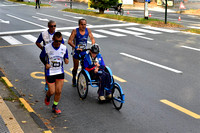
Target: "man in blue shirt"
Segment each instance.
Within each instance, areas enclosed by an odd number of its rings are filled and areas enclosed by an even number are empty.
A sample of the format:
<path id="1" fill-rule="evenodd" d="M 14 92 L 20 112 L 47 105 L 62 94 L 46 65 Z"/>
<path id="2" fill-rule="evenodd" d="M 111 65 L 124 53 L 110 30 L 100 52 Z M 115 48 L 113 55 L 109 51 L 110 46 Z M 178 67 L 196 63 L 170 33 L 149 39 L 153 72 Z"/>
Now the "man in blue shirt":
<path id="1" fill-rule="evenodd" d="M 51 19 L 48 23 L 48 27 L 49 29 L 41 33 L 40 34 L 35 44 L 42 50 L 45 45 L 49 43 L 52 43 L 53 41 L 53 36 L 55 32 L 56 28 L 56 22 L 52 20 Z M 47 82 L 45 85 L 45 90 L 47 91 L 48 89 Z M 64 40 L 62 38 L 62 44 L 64 44 Z M 42 42 L 43 44 L 43 45 L 41 44 Z"/>
<path id="2" fill-rule="evenodd" d="M 79 54 L 82 55 L 86 54 L 86 51 L 82 52 L 81 53 L 82 49 L 88 48 L 87 47 L 87 42 L 88 36 L 89 36 L 93 46 L 94 43 L 95 45 L 95 40 L 90 29 L 88 28 L 86 28 L 87 21 L 84 19 L 80 19 L 78 25 L 79 23 L 79 28 L 74 29 L 71 34 L 69 38 L 68 43 L 73 49 L 74 50 L 73 53 L 73 64 L 74 64 L 72 72 L 73 77 L 72 80 L 72 86 L 75 87 L 76 87 L 76 79 L 77 71 L 79 64 Z"/>

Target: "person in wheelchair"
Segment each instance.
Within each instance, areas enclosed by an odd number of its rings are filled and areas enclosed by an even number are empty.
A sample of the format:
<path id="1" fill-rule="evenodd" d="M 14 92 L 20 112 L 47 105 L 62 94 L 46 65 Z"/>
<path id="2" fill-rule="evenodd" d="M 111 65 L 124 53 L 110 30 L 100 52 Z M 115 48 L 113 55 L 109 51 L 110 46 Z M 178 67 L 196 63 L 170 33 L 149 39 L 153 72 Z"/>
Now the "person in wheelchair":
<path id="1" fill-rule="evenodd" d="M 84 62 L 84 69 L 88 71 L 90 74 L 91 78 L 96 80 L 100 82 L 98 82 L 99 87 L 98 91 L 99 99 L 100 101 L 104 101 L 106 100 L 104 94 L 104 87 L 108 88 L 112 87 L 110 86 L 111 78 L 109 73 L 105 71 L 105 64 L 103 58 L 99 52 L 99 47 L 96 43 L 95 45 L 92 45 L 90 50 L 89 53 L 85 55 Z M 112 96 L 110 91 L 106 91 L 106 98 L 110 99 Z"/>

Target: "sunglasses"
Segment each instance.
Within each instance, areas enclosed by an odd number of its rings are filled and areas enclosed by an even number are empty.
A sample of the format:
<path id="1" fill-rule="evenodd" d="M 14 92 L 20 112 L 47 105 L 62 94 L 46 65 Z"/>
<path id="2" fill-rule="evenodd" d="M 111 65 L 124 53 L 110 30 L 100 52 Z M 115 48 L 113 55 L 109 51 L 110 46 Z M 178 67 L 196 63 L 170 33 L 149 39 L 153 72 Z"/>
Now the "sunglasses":
<path id="1" fill-rule="evenodd" d="M 56 27 L 56 25 L 50 25 L 49 27 L 54 28 L 52 27 Z"/>
<path id="2" fill-rule="evenodd" d="M 62 40 L 55 40 L 56 43 L 60 42 L 61 44 L 62 42 Z"/>

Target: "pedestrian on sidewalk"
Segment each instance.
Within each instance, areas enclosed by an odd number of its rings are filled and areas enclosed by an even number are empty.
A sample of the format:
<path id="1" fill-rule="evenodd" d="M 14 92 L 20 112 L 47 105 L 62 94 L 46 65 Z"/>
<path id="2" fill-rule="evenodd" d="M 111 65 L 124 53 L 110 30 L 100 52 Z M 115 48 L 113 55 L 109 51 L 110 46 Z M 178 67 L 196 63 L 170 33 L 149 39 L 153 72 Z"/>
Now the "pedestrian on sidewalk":
<path id="1" fill-rule="evenodd" d="M 45 31 L 41 33 L 40 34 L 35 44 L 42 50 L 45 45 L 49 43 L 52 43 L 53 41 L 53 39 L 52 39 L 56 29 L 56 22 L 52 20 L 51 19 L 48 23 L 48 30 Z M 46 82 L 45 87 L 45 91 L 49 90 L 48 89 L 48 86 Z M 64 40 L 62 38 L 62 44 L 64 44 Z M 43 44 L 43 45 L 41 44 L 42 42 Z"/>
<path id="2" fill-rule="evenodd" d="M 88 28 L 86 28 L 87 21 L 84 19 L 79 19 L 78 23 L 79 27 L 79 28 L 74 29 L 71 34 L 68 41 L 68 44 L 72 47 L 73 51 L 72 53 L 73 57 L 73 63 L 74 67 L 73 65 L 72 76 L 73 74 L 72 82 L 72 86 L 75 87 L 76 87 L 76 77 L 79 64 L 79 53 L 81 56 L 86 54 L 86 51 L 80 52 L 78 51 L 82 51 L 82 50 L 87 48 L 87 44 L 88 36 L 89 36 L 93 46 L 94 43 L 95 45 L 95 40 L 90 29 Z"/>
<path id="3" fill-rule="evenodd" d="M 66 46 L 62 44 L 62 39 L 63 41 L 62 35 L 60 32 L 56 32 L 53 37 L 53 42 L 46 45 L 44 47 L 40 55 L 40 58 L 42 62 L 45 66 L 45 74 L 47 82 L 49 88 L 46 94 L 45 100 L 45 104 L 48 105 L 50 104 L 50 100 L 51 96 L 55 94 L 53 103 L 52 110 L 54 113 L 59 114 L 61 113 L 61 109 L 60 111 L 57 106 L 61 97 L 62 88 L 64 83 L 64 74 L 63 61 L 66 65 L 67 64 L 69 63 L 68 56 L 68 51 Z"/>
<path id="4" fill-rule="evenodd" d="M 40 9 L 40 0 L 36 0 L 36 5 L 35 9 L 37 9 L 37 4 L 39 9 Z"/>

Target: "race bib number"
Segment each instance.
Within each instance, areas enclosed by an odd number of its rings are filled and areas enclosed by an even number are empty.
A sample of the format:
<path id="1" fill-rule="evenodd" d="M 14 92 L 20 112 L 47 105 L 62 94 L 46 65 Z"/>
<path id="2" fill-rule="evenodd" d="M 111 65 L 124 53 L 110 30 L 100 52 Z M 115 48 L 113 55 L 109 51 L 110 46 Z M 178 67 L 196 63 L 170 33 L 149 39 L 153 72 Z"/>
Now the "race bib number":
<path id="1" fill-rule="evenodd" d="M 54 67 L 60 67 L 60 62 L 53 62 L 52 65 Z"/>

